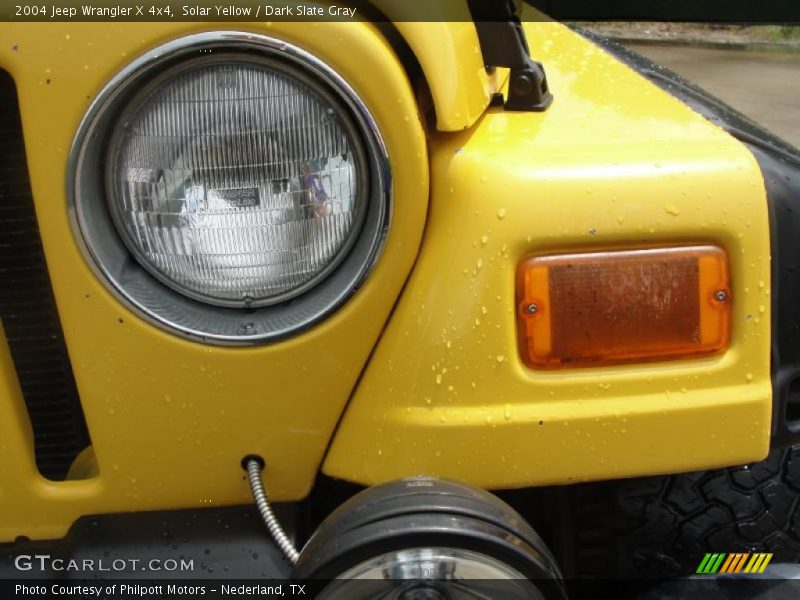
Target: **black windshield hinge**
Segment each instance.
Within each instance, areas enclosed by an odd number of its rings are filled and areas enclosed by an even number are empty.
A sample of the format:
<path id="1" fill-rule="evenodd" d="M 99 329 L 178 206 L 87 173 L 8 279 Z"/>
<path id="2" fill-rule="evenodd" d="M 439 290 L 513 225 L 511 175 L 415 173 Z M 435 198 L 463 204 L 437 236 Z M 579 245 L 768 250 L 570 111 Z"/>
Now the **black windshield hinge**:
<path id="1" fill-rule="evenodd" d="M 518 15 L 518 6 L 516 0 L 468 0 L 469 5 L 476 27 L 486 68 L 506 67 L 510 69 L 508 91 L 504 106 L 508 111 L 544 111 L 551 105 L 553 97 L 549 90 L 546 75 L 542 63 L 533 60 Z"/>

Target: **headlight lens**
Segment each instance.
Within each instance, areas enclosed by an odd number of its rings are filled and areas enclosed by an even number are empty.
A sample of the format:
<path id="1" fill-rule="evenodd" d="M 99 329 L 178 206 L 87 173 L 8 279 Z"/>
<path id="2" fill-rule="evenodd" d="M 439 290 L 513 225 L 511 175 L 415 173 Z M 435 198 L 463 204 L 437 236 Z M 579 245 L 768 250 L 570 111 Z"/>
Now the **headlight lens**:
<path id="1" fill-rule="evenodd" d="M 70 213 L 79 247 L 112 293 L 155 325 L 182 336 L 205 343 L 236 345 L 268 343 L 302 332 L 329 316 L 354 295 L 374 266 L 387 238 L 391 216 L 391 173 L 388 154 L 379 129 L 363 100 L 339 73 L 317 57 L 288 42 L 248 32 L 218 31 L 194 34 L 171 41 L 132 61 L 101 90 L 77 130 L 69 171 Z"/>
<path id="2" fill-rule="evenodd" d="M 143 266 L 164 283 L 187 295 L 209 303 L 232 306 L 261 306 L 287 300 L 312 286 L 338 263 L 361 226 L 366 196 L 366 164 L 355 127 L 336 99 L 298 70 L 279 62 L 234 55 L 218 55 L 199 59 L 163 73 L 132 98 L 111 141 L 107 175 L 112 216 L 127 245 Z"/>

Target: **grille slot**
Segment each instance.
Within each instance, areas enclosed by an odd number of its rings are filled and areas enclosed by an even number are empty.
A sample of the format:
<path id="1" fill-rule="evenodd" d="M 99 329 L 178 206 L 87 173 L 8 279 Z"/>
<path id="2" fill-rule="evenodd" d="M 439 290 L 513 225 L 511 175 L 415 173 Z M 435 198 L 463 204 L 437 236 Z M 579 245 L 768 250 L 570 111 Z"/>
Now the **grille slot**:
<path id="1" fill-rule="evenodd" d="M 63 336 L 45 260 L 33 203 L 27 167 L 15 84 L 7 73 L 0 69 L 0 315 L 34 433 L 36 463 L 41 474 L 51 480 L 63 480 L 74 459 L 90 442 Z"/>

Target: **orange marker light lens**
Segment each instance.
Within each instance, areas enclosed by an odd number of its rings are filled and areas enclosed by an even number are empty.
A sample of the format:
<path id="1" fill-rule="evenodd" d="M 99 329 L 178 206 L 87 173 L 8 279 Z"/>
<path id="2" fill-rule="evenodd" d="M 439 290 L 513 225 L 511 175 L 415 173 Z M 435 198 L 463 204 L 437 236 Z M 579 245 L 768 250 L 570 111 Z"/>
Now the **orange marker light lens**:
<path id="1" fill-rule="evenodd" d="M 731 297 L 727 258 L 722 248 L 701 246 L 596 252 L 533 257 L 521 262 L 518 272 L 517 293 L 520 347 L 523 360 L 528 366 L 538 368 L 559 368 L 696 357 L 720 352 L 728 346 L 730 337 Z"/>

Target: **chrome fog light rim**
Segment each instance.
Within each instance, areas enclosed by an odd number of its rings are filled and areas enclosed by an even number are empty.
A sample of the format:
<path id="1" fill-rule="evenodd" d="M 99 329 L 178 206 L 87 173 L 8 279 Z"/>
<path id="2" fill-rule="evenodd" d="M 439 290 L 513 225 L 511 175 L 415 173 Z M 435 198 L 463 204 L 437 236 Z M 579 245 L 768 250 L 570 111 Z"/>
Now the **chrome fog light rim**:
<path id="1" fill-rule="evenodd" d="M 439 547 L 421 547 L 393 551 L 374 557 L 354 566 L 343 573 L 320 595 L 320 599 L 333 598 L 346 591 L 351 598 L 361 598 L 360 592 L 372 594 L 381 593 L 380 597 L 401 600 L 408 598 L 450 598 L 452 593 L 461 592 L 465 598 L 474 597 L 485 597 L 478 592 L 492 592 L 502 588 L 502 598 L 544 600 L 544 597 L 534 584 L 513 567 L 489 556 L 476 552 L 457 548 Z M 368 583 L 347 583 L 359 581 Z"/>
<path id="2" fill-rule="evenodd" d="M 333 313 L 357 291 L 374 267 L 384 246 L 391 220 L 391 175 L 386 147 L 374 119 L 364 103 L 344 79 L 323 61 L 296 46 L 262 35 L 231 31 L 190 35 L 168 43 L 139 58 L 119 72 L 104 88 L 89 108 L 78 129 L 71 152 L 67 185 L 70 218 L 76 240 L 89 265 L 115 296 L 152 323 L 182 337 L 220 345 L 250 345 L 271 342 L 302 332 Z M 367 162 L 369 179 L 363 223 L 335 264 L 296 294 L 288 294 L 263 306 L 244 309 L 231 306 L 215 306 L 175 291 L 132 260 L 130 251 L 118 233 L 105 198 L 104 181 L 107 144 L 116 119 L 132 95 L 131 86 L 144 83 L 165 69 L 204 54 L 240 52 L 282 61 L 314 78 L 340 101 L 357 128 Z"/>

